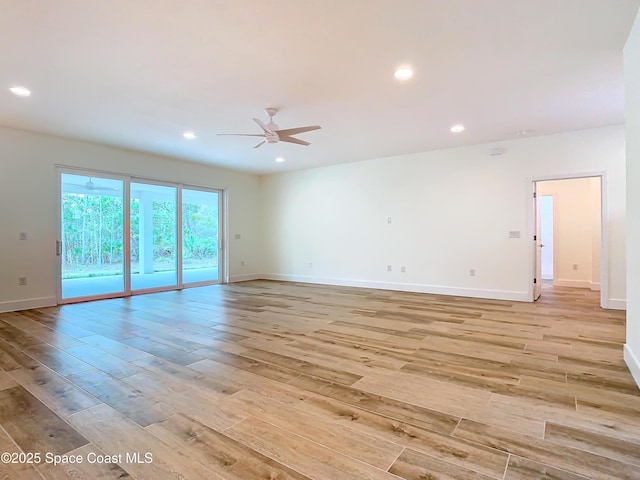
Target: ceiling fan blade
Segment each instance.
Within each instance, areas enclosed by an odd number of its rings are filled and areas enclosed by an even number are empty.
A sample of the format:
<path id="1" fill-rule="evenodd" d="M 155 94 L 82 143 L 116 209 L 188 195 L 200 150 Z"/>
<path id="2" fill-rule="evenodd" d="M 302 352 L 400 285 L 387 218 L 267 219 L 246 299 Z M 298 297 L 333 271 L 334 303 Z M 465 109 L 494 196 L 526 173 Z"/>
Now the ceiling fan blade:
<path id="1" fill-rule="evenodd" d="M 315 125 L 313 126 L 300 127 L 294 128 L 277 130 L 278 135 L 282 135 L 287 136 L 303 133 L 316 130 L 321 129 L 321 126 Z"/>
<path id="2" fill-rule="evenodd" d="M 253 118 L 254 121 L 262 128 L 265 133 L 269 134 L 273 134 L 274 132 L 269 129 L 261 120 L 257 118 Z"/>
<path id="3" fill-rule="evenodd" d="M 293 137 L 285 136 L 280 135 L 279 141 L 297 144 L 306 146 L 310 145 L 310 143 Z"/>
<path id="4" fill-rule="evenodd" d="M 218 136 L 251 136 L 264 137 L 264 134 L 233 134 L 219 133 Z"/>
<path id="5" fill-rule="evenodd" d="M 90 187 L 87 186 L 87 183 L 83 184 L 78 184 L 68 183 L 64 185 L 69 187 L 71 186 L 90 192 L 93 191 L 117 191 L 120 189 L 113 187 L 108 187 L 98 186 L 94 184 L 92 182 Z"/>
<path id="6" fill-rule="evenodd" d="M 266 140 L 264 140 L 262 141 L 253 147 L 254 149 L 259 147 L 265 143 L 266 143 Z"/>

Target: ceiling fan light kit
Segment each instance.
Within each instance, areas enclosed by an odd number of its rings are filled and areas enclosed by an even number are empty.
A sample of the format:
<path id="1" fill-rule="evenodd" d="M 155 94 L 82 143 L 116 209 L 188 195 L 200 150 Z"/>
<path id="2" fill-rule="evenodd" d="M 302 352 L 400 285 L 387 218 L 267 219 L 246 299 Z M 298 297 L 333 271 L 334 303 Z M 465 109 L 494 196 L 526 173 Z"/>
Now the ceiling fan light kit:
<path id="1" fill-rule="evenodd" d="M 253 147 L 254 149 L 259 147 L 266 143 L 272 144 L 280 142 L 292 143 L 307 146 L 311 144 L 308 142 L 291 136 L 320 129 L 322 128 L 317 125 L 284 129 L 280 129 L 278 125 L 274 122 L 273 117 L 278 113 L 278 109 L 273 107 L 265 108 L 265 112 L 269 117 L 269 123 L 267 124 L 257 118 L 252 118 L 264 132 L 260 134 L 217 134 L 221 136 L 229 135 L 236 136 L 246 136 L 263 137 L 263 140 Z"/>

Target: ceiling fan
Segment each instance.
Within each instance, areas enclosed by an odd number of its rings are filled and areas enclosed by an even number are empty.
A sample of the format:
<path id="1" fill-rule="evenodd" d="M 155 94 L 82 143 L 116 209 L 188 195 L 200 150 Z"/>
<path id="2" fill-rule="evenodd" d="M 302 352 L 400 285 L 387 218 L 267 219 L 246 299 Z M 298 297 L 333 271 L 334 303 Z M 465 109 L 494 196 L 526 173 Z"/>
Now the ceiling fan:
<path id="1" fill-rule="evenodd" d="M 89 191 L 117 191 L 118 189 L 119 188 L 101 186 L 97 185 L 93 182 L 91 177 L 89 177 L 89 179 L 86 183 L 82 184 L 68 184 L 85 189 Z"/>
<path id="2" fill-rule="evenodd" d="M 220 135 L 247 136 L 262 137 L 265 139 L 252 148 L 257 148 L 266 143 L 276 143 L 280 141 L 307 146 L 311 143 L 292 137 L 292 135 L 298 134 L 320 129 L 322 128 L 318 125 L 284 129 L 280 129 L 278 125 L 274 123 L 273 118 L 278 112 L 277 108 L 270 107 L 265 109 L 266 114 L 270 117 L 269 123 L 266 124 L 256 117 L 252 119 L 260 126 L 263 131 L 261 134 L 217 134 Z"/>

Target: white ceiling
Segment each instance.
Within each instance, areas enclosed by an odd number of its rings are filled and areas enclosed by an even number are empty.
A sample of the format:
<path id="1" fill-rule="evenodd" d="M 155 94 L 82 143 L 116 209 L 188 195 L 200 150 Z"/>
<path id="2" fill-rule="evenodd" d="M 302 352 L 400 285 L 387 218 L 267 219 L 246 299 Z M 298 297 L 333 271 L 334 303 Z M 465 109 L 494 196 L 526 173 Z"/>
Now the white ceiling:
<path id="1" fill-rule="evenodd" d="M 638 9 L 640 0 L 55 0 L 0 0 L 0 121 L 2 125 L 139 150 L 259 173 L 268 173 L 457 146 L 512 139 L 516 130 L 528 130 L 537 135 L 623 123 L 622 49 Z M 216 133 L 260 133 L 252 117 L 268 120 L 262 109 L 270 105 L 282 109 L 275 119 L 282 129 L 319 123 L 323 129 L 298 136 L 312 143 L 310 147 L 280 143 L 255 149 L 255 137 L 218 137 Z M 405 62 L 415 66 L 415 79 L 402 85 L 392 77 L 395 68 Z M 34 92 L 30 98 L 17 98 L 7 91 L 14 84 L 25 85 Z M 468 129 L 460 135 L 450 134 L 449 128 L 460 121 Z M 191 142 L 181 138 L 184 130 L 193 130 L 199 137 Z M 274 158 L 280 155 L 288 161 L 276 165 Z"/>

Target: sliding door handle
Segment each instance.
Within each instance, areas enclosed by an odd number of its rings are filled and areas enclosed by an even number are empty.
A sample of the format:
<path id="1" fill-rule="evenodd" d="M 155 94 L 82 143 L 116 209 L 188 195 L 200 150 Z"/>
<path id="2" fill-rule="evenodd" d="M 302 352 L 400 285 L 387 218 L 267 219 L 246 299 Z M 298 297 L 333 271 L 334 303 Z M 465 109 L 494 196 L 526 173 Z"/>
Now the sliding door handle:
<path id="1" fill-rule="evenodd" d="M 62 253 L 62 242 L 58 240 L 57 242 L 56 240 L 56 256 L 60 256 Z"/>

